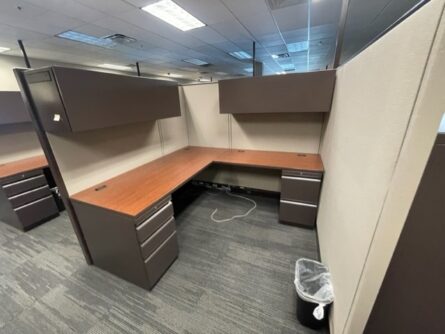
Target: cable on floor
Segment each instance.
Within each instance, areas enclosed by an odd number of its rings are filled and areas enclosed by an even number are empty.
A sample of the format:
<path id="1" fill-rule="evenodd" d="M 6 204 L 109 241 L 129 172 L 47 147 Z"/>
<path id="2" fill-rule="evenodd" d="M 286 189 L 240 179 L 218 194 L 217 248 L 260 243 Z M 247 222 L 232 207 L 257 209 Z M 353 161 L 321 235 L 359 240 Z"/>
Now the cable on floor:
<path id="1" fill-rule="evenodd" d="M 248 216 L 257 206 L 256 202 L 253 200 L 249 198 L 239 195 L 233 194 L 228 190 L 226 190 L 226 194 L 230 196 L 243 199 L 248 201 L 252 203 L 253 207 L 249 209 L 246 213 L 232 216 L 231 218 L 223 219 L 218 219 L 214 218 L 214 216 L 218 211 L 217 207 L 213 212 L 210 217 L 212 221 L 218 223 L 229 222 L 237 218 L 243 218 Z"/>

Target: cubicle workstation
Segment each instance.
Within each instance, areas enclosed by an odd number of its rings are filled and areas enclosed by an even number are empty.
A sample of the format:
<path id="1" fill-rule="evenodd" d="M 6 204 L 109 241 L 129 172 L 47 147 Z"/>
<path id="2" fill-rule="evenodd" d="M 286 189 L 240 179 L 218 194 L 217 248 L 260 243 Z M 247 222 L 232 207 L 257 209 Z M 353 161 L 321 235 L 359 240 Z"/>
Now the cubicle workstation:
<path id="1" fill-rule="evenodd" d="M 59 215 L 59 208 L 57 204 L 58 197 L 55 191 L 56 187 L 46 159 L 32 128 L 31 119 L 24 104 L 19 91 L 1 91 L 0 96 L 0 185 L 0 221 L 13 226 L 21 230 L 26 231 Z"/>
<path id="2" fill-rule="evenodd" d="M 117 173 L 96 183 L 81 182 L 83 186 L 69 193 L 69 200 L 93 264 L 146 289 L 152 289 L 179 254 L 172 198 L 172 194 L 190 180 L 198 178 L 200 173 L 210 166 L 225 166 L 275 171 L 281 190 L 279 217 L 276 222 L 314 229 L 324 168 L 319 154 L 256 150 L 233 147 L 212 147 L 211 143 L 202 142 L 206 146 L 192 146 L 184 143 L 169 152 L 160 152 L 162 156 Z M 175 117 L 187 127 L 187 120 L 180 105 L 184 105 L 182 87 L 168 82 L 136 77 L 59 67 L 48 67 L 24 72 L 22 84 L 26 86 L 36 114 L 54 151 L 56 163 L 60 165 L 65 163 L 57 147 L 63 140 L 74 144 L 84 136 L 93 136 L 94 131 L 116 131 L 132 123 L 148 123 L 166 118 Z M 287 113 L 312 112 L 328 112 L 334 88 L 335 70 L 307 75 L 276 76 L 274 84 L 268 88 L 270 107 L 280 100 Z M 219 88 L 220 114 L 234 113 L 238 110 L 246 110 L 241 106 L 232 106 L 228 109 L 225 101 L 237 101 L 234 93 L 243 95 L 243 89 L 255 95 L 255 90 L 262 91 L 263 84 L 255 80 L 233 90 L 232 85 L 239 85 L 238 79 L 221 81 Z M 299 103 L 302 98 L 291 93 L 296 86 L 304 87 L 307 80 L 313 98 L 304 100 L 303 104 Z M 68 174 L 61 170 L 62 178 L 68 179 Z M 97 175 L 91 175 L 90 179 L 97 179 Z M 228 183 L 224 186 L 238 186 Z M 287 92 L 282 87 L 289 87 Z"/>

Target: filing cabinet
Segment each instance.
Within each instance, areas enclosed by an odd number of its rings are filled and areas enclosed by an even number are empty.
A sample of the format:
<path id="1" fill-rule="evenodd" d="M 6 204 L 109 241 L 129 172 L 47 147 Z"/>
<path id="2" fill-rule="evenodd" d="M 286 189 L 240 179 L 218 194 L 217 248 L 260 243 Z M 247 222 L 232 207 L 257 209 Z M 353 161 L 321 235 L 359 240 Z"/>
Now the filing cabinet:
<path id="1" fill-rule="evenodd" d="M 41 223 L 57 216 L 59 211 L 54 198 L 49 187 L 48 182 L 42 169 L 38 169 L 8 176 L 0 179 L 0 220 L 15 227 L 24 231 L 28 230 L 40 223 Z"/>
<path id="2" fill-rule="evenodd" d="M 73 200 L 72 203 L 78 218 L 92 258 L 93 264 L 139 286 L 149 290 L 153 288 L 177 257 L 179 252 L 175 219 L 170 194 L 150 206 L 136 216 L 130 216 Z M 98 191 L 106 191 L 110 188 L 98 188 Z"/>
<path id="3" fill-rule="evenodd" d="M 279 215 L 280 222 L 288 224 L 312 228 L 315 227 L 317 213 L 322 180 L 322 172 L 312 172 L 292 170 L 283 170 L 281 180 L 281 193 Z"/>

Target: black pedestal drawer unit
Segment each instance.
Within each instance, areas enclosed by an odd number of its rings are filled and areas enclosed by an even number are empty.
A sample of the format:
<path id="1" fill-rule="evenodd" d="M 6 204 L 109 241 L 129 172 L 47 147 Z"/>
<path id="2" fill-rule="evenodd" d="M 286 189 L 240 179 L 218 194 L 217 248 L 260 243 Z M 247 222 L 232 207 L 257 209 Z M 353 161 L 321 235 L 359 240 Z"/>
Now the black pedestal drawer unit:
<path id="1" fill-rule="evenodd" d="M 0 191 L 0 220 L 21 230 L 26 231 L 41 223 L 57 216 L 59 211 L 50 189 L 45 175 L 42 169 L 38 169 L 10 176 L 0 179 L 1 190 Z"/>
<path id="2" fill-rule="evenodd" d="M 318 208 L 319 197 L 321 188 L 322 178 L 322 172 L 316 172 L 289 170 L 283 170 L 281 180 L 281 189 L 280 210 L 279 217 L 281 222 L 288 224 L 296 225 L 313 228 L 315 225 Z"/>
<path id="3" fill-rule="evenodd" d="M 73 205 L 93 260 L 93 264 L 126 280 L 146 289 L 152 289 L 178 256 L 179 252 L 173 208 L 171 197 L 167 196 L 145 210 L 135 217 L 78 201 L 72 200 Z"/>

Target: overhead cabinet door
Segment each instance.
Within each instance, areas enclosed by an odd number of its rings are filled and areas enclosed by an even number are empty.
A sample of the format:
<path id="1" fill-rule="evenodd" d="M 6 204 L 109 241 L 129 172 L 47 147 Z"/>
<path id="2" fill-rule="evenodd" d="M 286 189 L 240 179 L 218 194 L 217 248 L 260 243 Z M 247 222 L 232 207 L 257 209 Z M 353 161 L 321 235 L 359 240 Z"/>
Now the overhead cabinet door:
<path id="1" fill-rule="evenodd" d="M 335 82 L 335 70 L 324 71 L 257 77 L 223 80 L 219 82 L 220 113 L 227 114 L 273 113 L 317 112 L 330 112 Z"/>
<path id="2" fill-rule="evenodd" d="M 177 83 L 161 80 L 157 80 L 125 75 L 121 75 L 63 67 L 50 67 L 42 69 L 27 71 L 25 75 L 32 97 L 45 130 L 49 132 L 78 132 L 144 121 L 180 116 L 179 92 Z"/>

